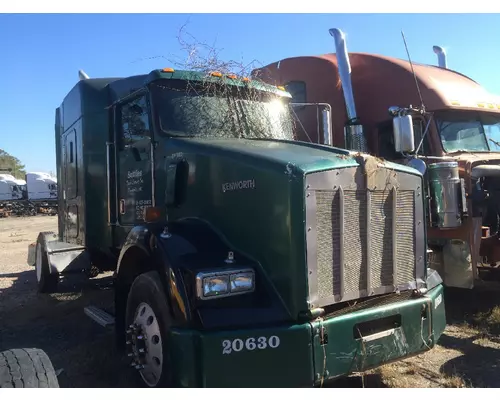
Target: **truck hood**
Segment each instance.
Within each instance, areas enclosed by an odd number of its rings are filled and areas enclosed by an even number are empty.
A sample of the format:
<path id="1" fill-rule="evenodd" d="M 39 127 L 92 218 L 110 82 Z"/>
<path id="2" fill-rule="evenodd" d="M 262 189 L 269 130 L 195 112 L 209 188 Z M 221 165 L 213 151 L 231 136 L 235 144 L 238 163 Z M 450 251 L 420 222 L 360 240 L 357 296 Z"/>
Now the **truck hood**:
<path id="1" fill-rule="evenodd" d="M 187 143 L 191 143 L 197 147 L 201 146 L 206 148 L 211 153 L 218 153 L 222 156 L 235 156 L 241 159 L 251 159 L 253 163 L 258 159 L 263 164 L 283 169 L 284 173 L 291 174 L 299 170 L 302 174 L 342 167 L 350 167 L 359 165 L 368 158 L 372 159 L 387 168 L 416 175 L 421 175 L 416 169 L 400 164 L 390 162 L 364 154 L 353 152 L 343 149 L 317 144 L 298 141 L 290 141 L 267 139 L 234 139 L 208 138 L 182 139 L 184 149 Z"/>
<path id="2" fill-rule="evenodd" d="M 380 180 L 390 186 L 402 176 L 406 178 L 405 185 L 415 192 L 422 181 L 422 175 L 415 169 L 399 164 L 386 162 L 374 157 L 327 146 L 296 141 L 208 138 L 171 138 L 158 148 L 157 158 L 159 165 L 157 177 L 158 186 L 158 193 L 164 193 L 171 199 L 175 199 L 176 187 L 182 187 L 182 206 L 169 208 L 169 221 L 177 221 L 197 219 L 214 228 L 235 251 L 254 261 L 257 274 L 278 298 L 276 302 L 288 317 L 294 319 L 309 309 L 309 297 L 308 254 L 314 254 L 306 247 L 315 240 L 307 238 L 306 219 L 312 216 L 307 211 L 307 186 L 309 181 L 316 191 L 328 190 L 330 179 L 336 179 L 335 171 L 339 171 L 339 184 L 350 186 L 355 178 L 359 181 L 365 177 L 367 186 L 372 183 L 376 186 Z M 168 185 L 168 173 L 177 173 L 171 166 L 184 159 L 188 168 L 182 175 L 186 185 Z M 348 199 L 352 219 L 363 218 L 360 210 L 364 207 L 350 189 Z M 332 225 L 331 208 L 327 207 L 317 212 L 327 227 Z M 379 222 L 378 239 L 390 234 L 383 222 Z M 412 221 L 406 221 L 405 226 L 415 225 Z M 423 201 L 419 207 L 422 216 Z M 329 250 L 322 250 L 326 256 Z M 198 267 L 194 265 L 193 274 Z"/>

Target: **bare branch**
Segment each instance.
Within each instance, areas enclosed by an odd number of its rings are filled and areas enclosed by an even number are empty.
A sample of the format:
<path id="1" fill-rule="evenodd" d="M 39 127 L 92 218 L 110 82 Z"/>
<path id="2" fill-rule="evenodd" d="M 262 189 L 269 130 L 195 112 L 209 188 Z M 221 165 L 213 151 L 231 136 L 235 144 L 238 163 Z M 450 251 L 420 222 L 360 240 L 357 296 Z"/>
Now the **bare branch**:
<path id="1" fill-rule="evenodd" d="M 252 81 L 261 80 L 250 73 L 263 65 L 255 59 L 250 62 L 244 62 L 243 55 L 240 60 L 222 58 L 224 49 L 216 47 L 217 37 L 210 43 L 197 38 L 187 30 L 188 21 L 180 27 L 177 36 L 180 55 L 160 56 L 151 58 L 167 58 L 169 66 L 176 69 L 201 73 L 206 78 L 182 82 L 157 83 L 154 90 L 157 101 L 162 104 L 159 118 L 160 128 L 172 134 L 218 137 L 269 138 L 293 140 L 294 119 L 287 105 L 273 102 L 275 96 L 251 88 L 252 85 L 226 84 L 234 74 L 238 80 L 244 77 L 251 77 Z M 219 78 L 212 76 L 213 71 L 223 75 Z"/>

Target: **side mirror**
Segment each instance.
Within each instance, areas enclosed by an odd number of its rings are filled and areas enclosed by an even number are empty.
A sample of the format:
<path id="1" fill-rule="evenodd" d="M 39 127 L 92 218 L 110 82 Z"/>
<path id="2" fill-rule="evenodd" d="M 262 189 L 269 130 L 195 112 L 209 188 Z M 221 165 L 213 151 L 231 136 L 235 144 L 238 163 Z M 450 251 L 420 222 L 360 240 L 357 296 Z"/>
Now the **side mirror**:
<path id="1" fill-rule="evenodd" d="M 413 152 L 415 149 L 414 140 L 414 136 L 413 123 L 411 115 L 407 115 L 403 116 L 397 116 L 393 118 L 393 129 L 395 152 Z"/>

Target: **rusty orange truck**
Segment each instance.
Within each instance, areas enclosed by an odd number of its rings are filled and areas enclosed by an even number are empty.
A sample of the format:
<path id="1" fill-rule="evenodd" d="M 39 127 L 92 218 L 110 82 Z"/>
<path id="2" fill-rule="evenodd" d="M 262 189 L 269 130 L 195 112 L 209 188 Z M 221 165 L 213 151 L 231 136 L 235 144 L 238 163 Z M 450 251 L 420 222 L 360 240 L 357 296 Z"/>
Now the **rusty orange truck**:
<path id="1" fill-rule="evenodd" d="M 449 68 L 446 63 L 446 53 L 437 45 L 433 49 L 438 56 L 438 66 L 426 65 L 380 55 L 364 53 L 348 53 L 343 32 L 338 29 L 329 29 L 336 46 L 336 53 L 313 56 L 301 56 L 284 59 L 252 71 L 253 78 L 285 87 L 293 96 L 297 139 L 374 154 L 381 158 L 415 166 L 425 171 L 429 227 L 426 234 L 431 251 L 430 261 L 449 287 L 472 288 L 495 277 L 500 259 L 500 97 L 491 94 L 473 79 Z M 317 105 L 322 106 L 331 106 L 331 113 L 319 114 Z M 332 117 L 327 121 L 321 120 L 324 115 Z"/>

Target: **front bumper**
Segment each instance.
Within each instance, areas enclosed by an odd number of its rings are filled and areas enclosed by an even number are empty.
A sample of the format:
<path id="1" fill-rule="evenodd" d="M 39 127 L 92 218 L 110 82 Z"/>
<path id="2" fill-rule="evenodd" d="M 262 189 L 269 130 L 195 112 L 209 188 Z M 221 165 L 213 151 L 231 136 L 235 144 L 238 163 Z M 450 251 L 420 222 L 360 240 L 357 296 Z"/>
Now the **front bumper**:
<path id="1" fill-rule="evenodd" d="M 368 301 L 363 305 L 308 323 L 231 331 L 205 332 L 178 330 L 172 332 L 172 367 L 176 384 L 185 387 L 311 387 L 317 385 L 322 379 L 327 380 L 372 368 L 426 351 L 433 347 L 441 335 L 446 325 L 442 284 L 438 285 L 421 298 L 410 298 L 408 293 L 390 295 Z"/>

